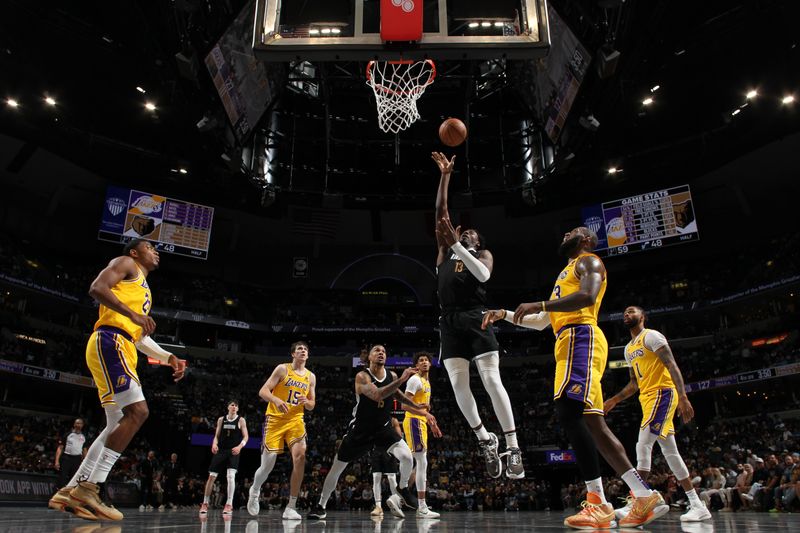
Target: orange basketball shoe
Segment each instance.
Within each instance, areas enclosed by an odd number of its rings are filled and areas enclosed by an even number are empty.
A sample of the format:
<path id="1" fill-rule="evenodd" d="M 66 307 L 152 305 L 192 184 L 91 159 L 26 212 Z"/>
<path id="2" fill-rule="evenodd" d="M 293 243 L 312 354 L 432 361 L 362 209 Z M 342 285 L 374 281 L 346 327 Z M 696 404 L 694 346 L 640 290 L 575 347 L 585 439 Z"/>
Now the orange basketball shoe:
<path id="1" fill-rule="evenodd" d="M 583 529 L 587 530 L 600 529 L 610 529 L 616 527 L 614 508 L 610 503 L 601 504 L 600 496 L 591 492 L 587 494 L 587 500 L 581 503 L 582 510 L 573 516 L 567 517 L 564 521 L 564 526 L 576 529 Z"/>
<path id="2" fill-rule="evenodd" d="M 649 496 L 643 497 L 635 498 L 631 509 L 627 516 L 621 519 L 619 523 L 619 527 L 637 527 L 646 525 L 669 512 L 669 506 L 665 504 L 665 501 L 659 492 L 654 490 Z"/>

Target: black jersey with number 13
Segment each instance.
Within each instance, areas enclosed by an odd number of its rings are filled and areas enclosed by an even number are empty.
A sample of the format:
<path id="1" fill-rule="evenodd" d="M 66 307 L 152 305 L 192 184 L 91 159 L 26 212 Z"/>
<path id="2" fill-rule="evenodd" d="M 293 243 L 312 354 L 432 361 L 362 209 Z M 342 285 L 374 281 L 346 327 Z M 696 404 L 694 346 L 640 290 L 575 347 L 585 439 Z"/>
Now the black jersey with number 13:
<path id="1" fill-rule="evenodd" d="M 464 264 L 452 251 L 450 256 L 437 267 L 438 287 L 438 294 L 442 311 L 460 311 L 478 308 L 486 308 L 486 292 L 485 283 L 479 281 L 469 271 Z M 477 259 L 479 254 L 476 250 L 468 251 Z"/>

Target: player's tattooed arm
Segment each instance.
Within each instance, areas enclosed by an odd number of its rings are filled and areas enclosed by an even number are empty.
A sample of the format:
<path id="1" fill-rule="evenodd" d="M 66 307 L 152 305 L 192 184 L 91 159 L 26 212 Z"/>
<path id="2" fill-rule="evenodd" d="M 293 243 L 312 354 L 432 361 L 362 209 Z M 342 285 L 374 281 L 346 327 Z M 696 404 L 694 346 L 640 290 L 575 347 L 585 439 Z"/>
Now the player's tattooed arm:
<path id="1" fill-rule="evenodd" d="M 391 374 L 393 381 L 382 387 L 378 388 L 369 378 L 366 372 L 359 372 L 356 377 L 355 389 L 357 395 L 362 394 L 371 400 L 378 402 L 392 396 L 398 389 L 405 382 L 413 375 L 417 373 L 416 368 L 407 368 L 403 373 L 399 379 L 393 371 Z"/>
<path id="2" fill-rule="evenodd" d="M 656 354 L 667 369 L 677 390 L 678 396 L 678 404 L 677 409 L 684 423 L 689 422 L 694 416 L 694 409 L 686 394 L 684 382 L 682 375 L 669 345 L 665 345 L 656 350 Z"/>
<path id="3" fill-rule="evenodd" d="M 632 396 L 640 389 L 632 366 L 629 370 L 629 375 L 630 379 L 628 384 L 618 393 L 604 402 L 604 411 L 607 415 L 619 402 L 623 401 Z"/>

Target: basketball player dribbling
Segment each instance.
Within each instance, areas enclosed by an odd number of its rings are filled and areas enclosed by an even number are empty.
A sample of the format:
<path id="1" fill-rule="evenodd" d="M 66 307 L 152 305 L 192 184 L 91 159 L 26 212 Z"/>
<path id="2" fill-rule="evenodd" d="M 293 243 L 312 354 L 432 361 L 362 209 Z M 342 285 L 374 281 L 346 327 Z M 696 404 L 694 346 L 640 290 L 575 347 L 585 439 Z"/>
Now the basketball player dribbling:
<path id="1" fill-rule="evenodd" d="M 259 512 L 259 501 L 261 488 L 274 467 L 278 456 L 287 446 L 292 456 L 293 468 L 290 483 L 290 497 L 282 519 L 293 520 L 300 520 L 301 516 L 296 509 L 296 504 L 304 474 L 306 447 L 306 430 L 304 420 L 304 410 L 313 410 L 316 402 L 315 390 L 317 377 L 305 367 L 309 354 L 309 347 L 303 340 L 292 344 L 290 351 L 293 362 L 282 364 L 276 367 L 259 392 L 259 396 L 269 403 L 266 411 L 262 444 L 261 464 L 254 475 L 253 484 L 250 489 L 247 507 L 249 513 L 255 517 Z"/>
<path id="2" fill-rule="evenodd" d="M 630 382 L 618 393 L 605 402 L 605 414 L 609 412 L 620 402 L 630 397 L 638 391 L 643 417 L 636 446 L 637 458 L 637 471 L 646 482 L 650 472 L 653 444 L 658 442 L 665 460 L 689 499 L 689 510 L 680 517 L 682 522 L 693 522 L 711 519 L 711 514 L 697 494 L 691 482 L 688 470 L 677 448 L 673 419 L 676 408 L 685 424 L 694 417 L 694 410 L 687 396 L 682 375 L 666 338 L 659 331 L 645 328 L 646 314 L 640 306 L 629 306 L 624 310 L 623 321 L 631 335 L 631 341 L 625 346 L 625 359 L 629 363 Z M 621 519 L 631 511 L 632 499 L 627 505 L 616 511 L 617 518 Z"/>
<path id="3" fill-rule="evenodd" d="M 325 508 L 331 495 L 335 489 L 339 478 L 349 464 L 365 455 L 375 448 L 384 449 L 400 461 L 400 476 L 397 495 L 390 496 L 386 502 L 394 517 L 403 518 L 402 504 L 416 509 L 418 503 L 409 489 L 408 483 L 413 466 L 413 458 L 408 445 L 392 423 L 392 402 L 387 400 L 395 398 L 405 404 L 406 410 L 425 417 L 427 422 L 438 431 L 436 419 L 420 406 L 413 403 L 397 390 L 417 372 L 415 368 L 406 368 L 400 378 L 385 368 L 387 354 L 384 345 L 374 345 L 362 360 L 367 367 L 356 375 L 355 384 L 356 405 L 353 410 L 353 417 L 343 438 L 324 482 L 320 499 L 314 503 L 308 515 L 309 519 L 322 520 L 327 516 Z"/>
<path id="4" fill-rule="evenodd" d="M 575 452 L 578 465 L 587 487 L 587 499 L 580 512 L 565 519 L 564 525 L 576 529 L 605 529 L 616 526 L 614 508 L 606 501 L 601 480 L 598 450 L 631 490 L 634 498 L 630 512 L 618 522 L 620 527 L 637 527 L 651 522 L 669 511 L 661 495 L 650 489 L 630 463 L 621 444 L 605 423 L 601 381 L 607 363 L 608 345 L 602 330 L 597 325 L 600 307 L 607 285 L 606 270 L 600 258 L 592 252 L 597 244 L 597 235 L 586 227 L 577 227 L 565 235 L 558 252 L 569 260 L 557 278 L 550 300 L 520 304 L 515 311 L 491 310 L 484 316 L 483 327 L 502 319 L 524 326 L 543 329 L 542 322 L 548 318 L 556 336 L 555 352 L 556 372 L 554 383 L 554 397 L 556 414 Z"/>
<path id="5" fill-rule="evenodd" d="M 224 467 L 226 468 L 227 498 L 222 512 L 223 516 L 231 516 L 233 512 L 233 500 L 235 493 L 235 480 L 240 458 L 240 454 L 249 439 L 247 427 L 245 419 L 238 414 L 238 401 L 232 400 L 227 403 L 227 414 L 218 418 L 214 437 L 211 448 L 213 456 L 209 468 L 209 476 L 205 485 L 204 498 L 199 511 L 201 517 L 207 515 L 210 498 L 215 482 L 220 470 Z"/>
<path id="6" fill-rule="evenodd" d="M 486 311 L 486 283 L 490 278 L 493 267 L 493 256 L 485 247 L 484 239 L 474 228 L 463 231 L 452 226 L 447 204 L 449 181 L 453 170 L 455 155 L 449 160 L 441 153 L 435 152 L 431 155 L 441 172 L 436 201 L 436 232 L 438 252 L 436 266 L 441 313 L 440 320 L 440 358 L 448 374 L 460 410 L 475 434 L 486 461 L 487 472 L 493 479 L 503 474 L 503 465 L 498 449 L 499 443 L 496 435 L 487 431 L 481 420 L 475 399 L 470 388 L 470 363 L 474 361 L 485 389 L 491 398 L 493 408 L 505 436 L 506 450 L 503 455 L 506 459 L 505 476 L 514 479 L 524 478 L 525 473 L 509 396 L 502 382 L 499 369 L 499 346 L 492 329 L 481 329 L 482 314 Z"/>
<path id="7" fill-rule="evenodd" d="M 185 361 L 164 350 L 148 336 L 155 330 L 156 324 L 149 316 L 152 303 L 152 296 L 147 280 L 147 275 L 159 266 L 159 254 L 149 242 L 142 239 L 133 239 L 123 248 L 123 255 L 112 260 L 91 284 L 89 294 L 100 304 L 99 316 L 86 347 L 86 362 L 98 389 L 100 402 L 105 411 L 107 424 L 90 448 L 72 479 L 51 498 L 49 504 L 51 508 L 69 511 L 86 520 L 121 520 L 124 514 L 100 500 L 98 483 L 104 483 L 113 466 L 150 414 L 136 370 L 138 359 L 137 350 L 172 367 L 174 381 L 182 380 L 186 365 Z"/>

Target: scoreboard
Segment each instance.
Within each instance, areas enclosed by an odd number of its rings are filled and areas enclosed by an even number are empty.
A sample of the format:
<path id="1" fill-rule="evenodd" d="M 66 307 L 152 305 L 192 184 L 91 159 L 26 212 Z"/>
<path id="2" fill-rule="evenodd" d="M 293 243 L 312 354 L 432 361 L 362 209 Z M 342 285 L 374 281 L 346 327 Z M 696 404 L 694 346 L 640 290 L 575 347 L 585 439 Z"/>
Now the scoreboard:
<path id="1" fill-rule="evenodd" d="M 645 250 L 700 240 L 689 184 L 637 195 L 583 208 L 582 213 L 583 224 L 597 233 L 598 239 L 597 253 L 604 256 L 615 256 Z"/>
<path id="2" fill-rule="evenodd" d="M 165 252 L 205 259 L 207 258 L 214 211 L 212 207 L 205 206 L 141 191 L 113 186 L 108 186 L 98 237 L 101 240 L 122 243 L 138 237 L 151 241 L 159 252 Z"/>

